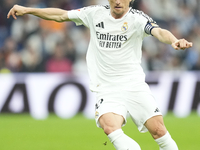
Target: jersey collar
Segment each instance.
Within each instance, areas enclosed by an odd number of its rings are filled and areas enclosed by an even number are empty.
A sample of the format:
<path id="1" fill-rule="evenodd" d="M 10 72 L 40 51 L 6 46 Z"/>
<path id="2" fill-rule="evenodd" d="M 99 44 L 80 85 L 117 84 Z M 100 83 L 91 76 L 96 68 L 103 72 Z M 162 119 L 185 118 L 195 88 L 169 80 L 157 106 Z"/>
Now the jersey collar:
<path id="1" fill-rule="evenodd" d="M 109 12 L 109 17 L 113 20 L 121 20 L 125 18 L 128 14 L 132 8 L 130 7 L 126 14 L 121 18 L 119 19 L 115 19 L 111 14 L 111 12 Z"/>

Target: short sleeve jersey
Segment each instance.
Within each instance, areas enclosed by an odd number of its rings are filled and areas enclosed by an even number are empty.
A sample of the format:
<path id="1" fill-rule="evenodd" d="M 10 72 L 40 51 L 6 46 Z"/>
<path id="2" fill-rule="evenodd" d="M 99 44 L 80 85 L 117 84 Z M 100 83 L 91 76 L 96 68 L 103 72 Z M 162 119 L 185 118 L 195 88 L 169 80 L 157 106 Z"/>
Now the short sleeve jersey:
<path id="1" fill-rule="evenodd" d="M 98 6 L 91 6 L 79 9 L 80 10 L 72 10 L 68 12 L 69 19 L 74 22 L 78 25 L 84 25 L 90 29 L 90 41 L 87 53 L 86 58 L 90 80 L 90 89 L 93 91 L 104 91 L 127 90 L 136 90 L 136 86 L 143 82 L 145 77 L 142 69 L 140 64 L 141 62 L 142 53 L 141 49 L 143 40 L 146 36 L 151 35 L 146 26 L 149 22 L 154 22 L 152 19 L 141 11 L 130 8 L 128 12 L 120 19 L 114 19 L 110 13 L 110 6 Z"/>

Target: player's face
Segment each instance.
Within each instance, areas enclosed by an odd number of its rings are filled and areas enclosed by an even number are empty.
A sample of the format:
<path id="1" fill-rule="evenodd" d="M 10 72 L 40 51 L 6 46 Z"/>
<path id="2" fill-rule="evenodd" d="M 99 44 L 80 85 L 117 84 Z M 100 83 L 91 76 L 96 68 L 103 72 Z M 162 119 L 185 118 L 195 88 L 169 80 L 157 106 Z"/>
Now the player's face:
<path id="1" fill-rule="evenodd" d="M 131 0 L 108 0 L 110 5 L 111 11 L 111 15 L 116 19 L 122 18 L 128 11 L 129 9 L 129 4 Z"/>

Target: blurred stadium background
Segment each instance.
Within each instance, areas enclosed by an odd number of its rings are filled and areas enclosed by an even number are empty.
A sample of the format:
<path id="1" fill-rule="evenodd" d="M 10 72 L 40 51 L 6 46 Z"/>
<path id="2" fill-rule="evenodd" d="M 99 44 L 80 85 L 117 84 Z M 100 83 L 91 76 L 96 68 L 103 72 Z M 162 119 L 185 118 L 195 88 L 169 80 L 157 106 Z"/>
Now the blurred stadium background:
<path id="1" fill-rule="evenodd" d="M 77 28 L 74 23 L 58 23 L 50 21 L 46 21 L 30 15 L 19 17 L 16 21 L 12 18 L 8 19 L 6 17 L 9 10 L 14 4 L 20 4 L 24 6 L 36 7 L 40 8 L 53 7 L 61 8 L 66 10 L 77 9 L 86 6 L 100 4 L 108 4 L 108 0 L 1 0 L 0 3 L 0 150 L 31 150 L 35 149 L 44 150 L 75 150 L 79 149 L 86 150 L 114 149 L 100 129 L 96 128 L 94 120 L 94 106 L 95 96 L 88 90 L 88 80 L 85 56 L 89 40 L 89 30 L 82 26 Z M 200 137 L 200 41 L 200 0 L 136 0 L 134 7 L 145 12 L 157 22 L 160 27 L 170 30 L 177 38 L 184 38 L 193 42 L 193 47 L 184 51 L 177 51 L 172 49 L 170 45 L 163 44 L 159 42 L 154 38 L 149 37 L 144 40 L 142 65 L 147 75 L 147 81 L 160 106 L 161 110 L 165 116 L 165 123 L 171 134 L 177 142 L 181 150 L 200 150 L 200 145 L 199 141 Z M 128 120 L 128 124 L 124 127 L 124 131 L 129 135 L 138 141 L 142 148 L 148 150 L 159 149 L 148 133 L 144 134 L 139 133 L 132 122 Z"/>

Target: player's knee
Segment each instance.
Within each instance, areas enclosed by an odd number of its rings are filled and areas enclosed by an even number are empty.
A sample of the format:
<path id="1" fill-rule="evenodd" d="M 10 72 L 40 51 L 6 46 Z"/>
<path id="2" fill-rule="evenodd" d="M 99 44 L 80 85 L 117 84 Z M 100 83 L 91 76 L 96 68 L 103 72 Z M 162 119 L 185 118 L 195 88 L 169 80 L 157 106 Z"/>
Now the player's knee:
<path id="1" fill-rule="evenodd" d="M 120 127 L 114 126 L 104 126 L 104 128 L 103 129 L 105 134 L 108 135 L 118 129 L 120 129 Z"/>
<path id="2" fill-rule="evenodd" d="M 112 113 L 108 113 L 103 115 L 99 118 L 99 122 L 105 133 L 106 134 L 108 135 L 114 131 L 121 128 L 122 124 L 123 124 L 124 120 L 123 116 L 114 114 Z"/>
<path id="3" fill-rule="evenodd" d="M 163 136 L 167 133 L 167 130 L 164 124 L 162 116 L 157 116 L 153 117 L 148 120 L 147 121 L 145 124 L 145 125 L 151 134 L 154 139 L 157 139 Z"/>
<path id="4" fill-rule="evenodd" d="M 152 132 L 153 133 L 151 133 L 154 139 L 157 139 L 163 136 L 167 133 L 167 131 L 165 127 L 166 126 L 160 125 L 158 126 L 156 126 Z"/>

